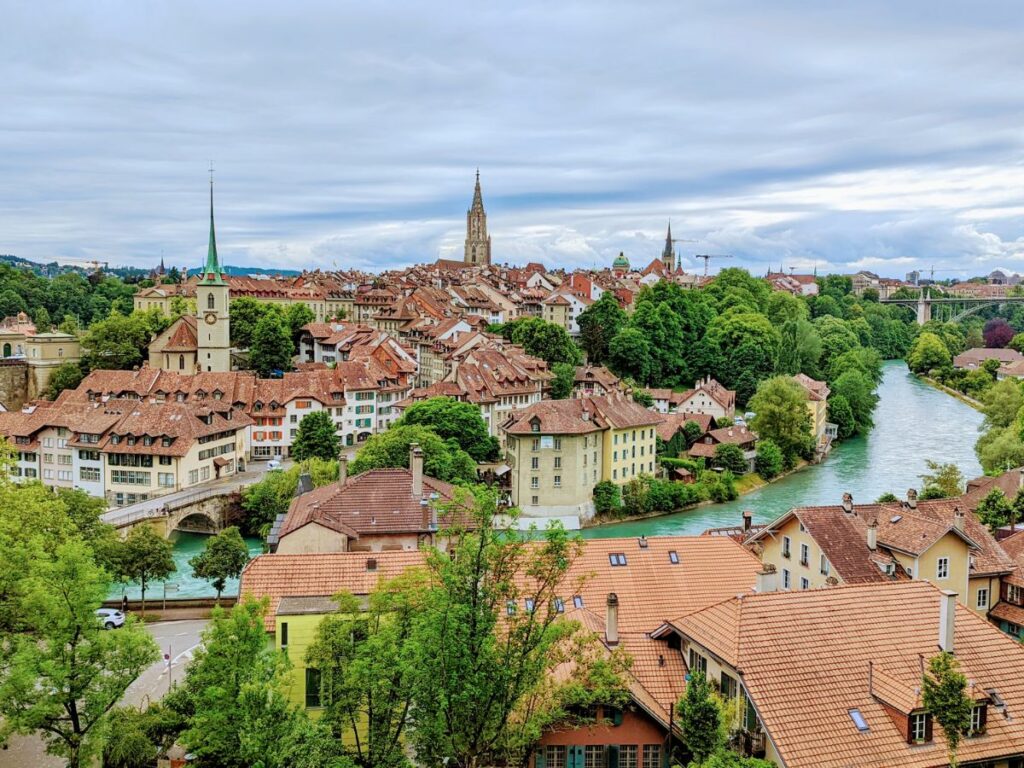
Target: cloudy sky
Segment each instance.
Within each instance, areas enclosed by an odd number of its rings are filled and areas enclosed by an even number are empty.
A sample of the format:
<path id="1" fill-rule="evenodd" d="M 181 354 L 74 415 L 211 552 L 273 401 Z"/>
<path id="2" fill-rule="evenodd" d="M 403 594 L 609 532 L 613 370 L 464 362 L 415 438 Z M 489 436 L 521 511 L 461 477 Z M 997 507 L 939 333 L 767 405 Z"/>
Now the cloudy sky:
<path id="1" fill-rule="evenodd" d="M 985 2 L 762 2 L 445 2 L 47 2 L 0 1 L 0 251 L 38 260 L 99 259 L 115 264 L 199 266 L 205 253 L 208 163 L 216 167 L 218 242 L 225 262 L 266 267 L 396 267 L 460 254 L 475 170 L 479 165 L 496 261 L 567 267 L 606 265 L 618 251 L 643 264 L 660 253 L 669 218 L 688 269 L 701 270 L 694 253 L 733 254 L 727 265 L 849 271 L 864 268 L 894 276 L 935 266 L 936 278 L 1024 268 L 1024 19 L 1019 0 Z"/>

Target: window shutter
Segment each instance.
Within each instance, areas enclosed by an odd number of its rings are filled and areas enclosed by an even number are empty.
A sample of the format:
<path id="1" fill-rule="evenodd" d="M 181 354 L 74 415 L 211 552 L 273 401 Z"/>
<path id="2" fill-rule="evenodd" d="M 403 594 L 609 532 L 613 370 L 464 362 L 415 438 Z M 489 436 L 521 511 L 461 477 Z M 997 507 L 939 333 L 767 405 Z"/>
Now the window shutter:
<path id="1" fill-rule="evenodd" d="M 607 760 L 607 768 L 619 768 L 619 761 L 620 749 L 619 745 L 609 745 L 606 752 Z"/>
<path id="2" fill-rule="evenodd" d="M 623 720 L 623 710 L 619 708 L 614 708 L 612 712 L 612 722 L 614 726 L 618 726 L 622 724 Z"/>
<path id="3" fill-rule="evenodd" d="M 545 747 L 539 747 L 534 752 L 534 768 L 546 768 L 545 751 Z"/>
<path id="4" fill-rule="evenodd" d="M 925 719 L 925 742 L 931 742 L 933 738 L 933 719 L 931 714 L 926 714 Z"/>
<path id="5" fill-rule="evenodd" d="M 573 746 L 568 748 L 568 755 L 567 768 L 585 768 L 585 747 L 581 746 Z"/>

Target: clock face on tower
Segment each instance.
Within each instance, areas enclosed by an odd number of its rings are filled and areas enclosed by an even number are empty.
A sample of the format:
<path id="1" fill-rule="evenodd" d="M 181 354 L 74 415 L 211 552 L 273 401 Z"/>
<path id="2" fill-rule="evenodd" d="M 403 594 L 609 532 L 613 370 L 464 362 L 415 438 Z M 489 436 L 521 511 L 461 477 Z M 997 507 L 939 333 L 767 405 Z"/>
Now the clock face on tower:
<path id="1" fill-rule="evenodd" d="M 205 320 L 207 324 L 213 325 L 217 321 L 216 313 L 212 312 L 205 313 Z"/>

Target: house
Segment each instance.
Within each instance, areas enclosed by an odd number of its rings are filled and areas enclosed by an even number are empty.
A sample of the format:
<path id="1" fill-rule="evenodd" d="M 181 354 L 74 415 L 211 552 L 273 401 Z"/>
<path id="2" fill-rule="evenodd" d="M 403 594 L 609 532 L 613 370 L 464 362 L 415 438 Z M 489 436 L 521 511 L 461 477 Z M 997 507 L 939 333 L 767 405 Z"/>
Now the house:
<path id="1" fill-rule="evenodd" d="M 600 396 L 605 396 L 624 391 L 624 385 L 620 379 L 604 366 L 587 365 L 578 366 L 575 371 L 573 387 L 573 397 Z"/>
<path id="2" fill-rule="evenodd" d="M 706 414 L 681 413 L 677 412 L 663 415 L 663 421 L 656 426 L 657 437 L 661 439 L 670 451 L 669 455 L 674 457 L 686 450 L 686 441 L 683 433 L 686 423 L 691 422 L 696 424 L 703 438 L 712 428 L 714 419 Z"/>
<path id="3" fill-rule="evenodd" d="M 1024 355 L 1017 351 L 1009 348 L 990 348 L 985 347 L 969 349 L 955 356 L 953 362 L 954 369 L 975 370 L 981 368 L 986 361 L 995 360 L 1002 366 L 1024 360 Z"/>
<path id="4" fill-rule="evenodd" d="M 816 454 L 819 459 L 827 455 L 831 448 L 833 440 L 837 437 L 838 426 L 827 422 L 827 399 L 830 394 L 830 390 L 825 382 L 812 379 L 801 372 L 791 378 L 806 392 L 808 409 L 811 419 L 811 430 L 816 448 Z"/>
<path id="5" fill-rule="evenodd" d="M 1024 531 L 1019 531 L 999 542 L 1004 552 L 1016 564 L 1016 569 L 1010 573 L 1003 576 L 998 600 L 987 616 L 1004 632 L 1024 641 Z"/>
<path id="6" fill-rule="evenodd" d="M 758 438 L 757 434 L 744 426 L 730 426 L 711 430 L 705 434 L 695 443 L 691 446 L 687 453 L 692 458 L 696 459 L 700 458 L 704 459 L 711 465 L 714 461 L 718 446 L 725 444 L 736 445 L 742 451 L 748 467 L 747 472 L 754 471 L 756 456 L 756 442 Z"/>
<path id="7" fill-rule="evenodd" d="M 733 419 L 735 412 L 736 392 L 728 389 L 710 376 L 697 382 L 692 390 L 682 393 L 680 397 L 674 400 L 675 410 L 696 413 L 708 414 L 718 420 Z"/>

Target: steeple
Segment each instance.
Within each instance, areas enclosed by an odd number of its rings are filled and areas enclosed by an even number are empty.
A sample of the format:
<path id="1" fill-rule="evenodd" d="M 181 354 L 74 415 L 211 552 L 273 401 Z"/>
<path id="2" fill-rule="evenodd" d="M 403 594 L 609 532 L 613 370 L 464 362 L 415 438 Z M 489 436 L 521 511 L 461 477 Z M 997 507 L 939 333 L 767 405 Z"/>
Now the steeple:
<path id="1" fill-rule="evenodd" d="M 674 271 L 675 267 L 675 260 L 673 246 L 673 240 L 671 230 L 671 224 L 669 220 L 668 226 L 666 240 L 661 259 L 665 266 L 670 271 Z"/>
<path id="2" fill-rule="evenodd" d="M 208 253 L 204 273 L 201 284 L 223 284 L 223 277 L 218 257 L 216 245 L 214 218 L 212 168 L 211 168 L 210 191 L 210 223 Z"/>
<path id="3" fill-rule="evenodd" d="M 479 168 L 476 171 L 476 177 L 474 193 L 470 211 L 471 212 L 477 211 L 483 213 L 483 208 L 482 195 L 480 183 L 480 177 Z"/>
<path id="4" fill-rule="evenodd" d="M 489 265 L 491 261 L 491 241 L 487 233 L 486 214 L 483 205 L 479 174 L 479 169 L 477 169 L 473 199 L 470 208 L 467 212 L 467 230 L 464 254 L 464 263 L 468 265 Z"/>

